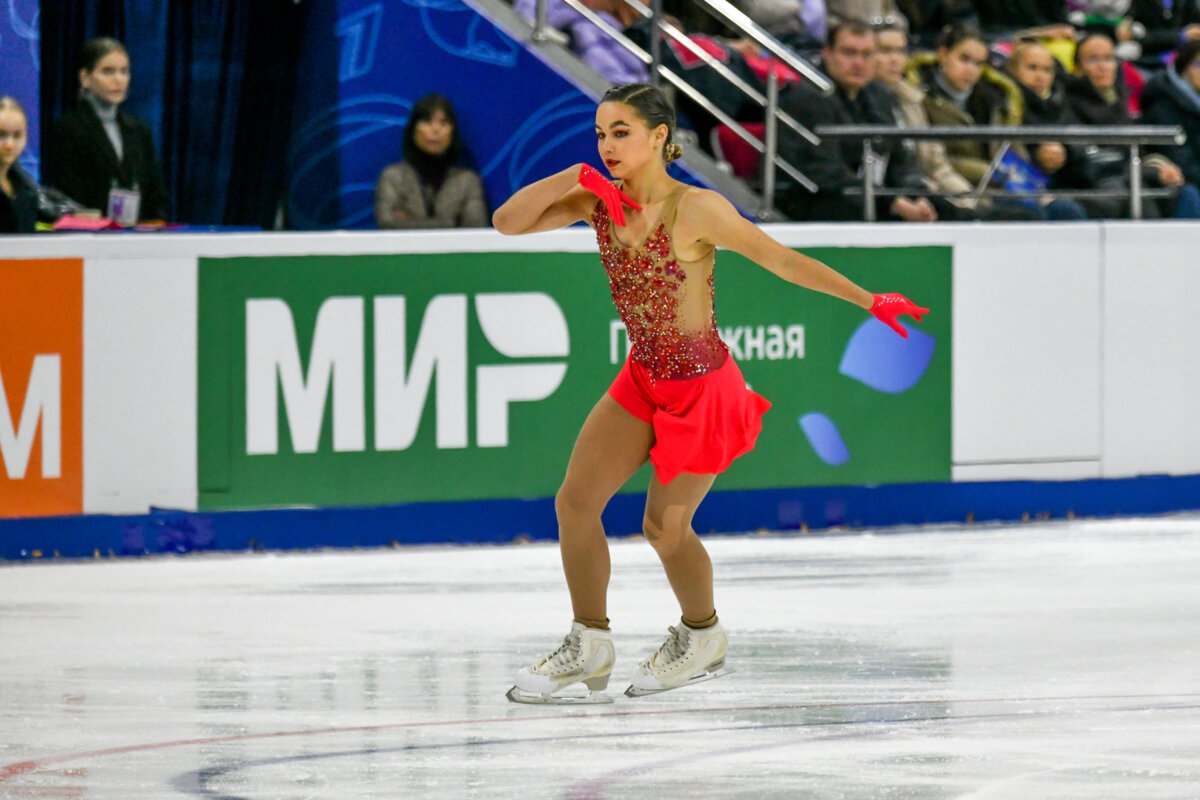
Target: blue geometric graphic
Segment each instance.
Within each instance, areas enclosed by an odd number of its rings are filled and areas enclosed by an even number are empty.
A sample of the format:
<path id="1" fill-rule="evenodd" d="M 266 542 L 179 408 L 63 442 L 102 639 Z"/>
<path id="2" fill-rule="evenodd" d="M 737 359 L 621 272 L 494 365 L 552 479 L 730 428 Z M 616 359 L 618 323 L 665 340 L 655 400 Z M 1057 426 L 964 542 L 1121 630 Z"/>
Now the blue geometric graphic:
<path id="1" fill-rule="evenodd" d="M 370 72 L 374 66 L 376 49 L 383 15 L 383 3 L 377 3 L 339 20 L 336 29 L 337 35 L 343 39 L 339 71 L 339 81 L 344 82 Z"/>
<path id="2" fill-rule="evenodd" d="M 935 338 L 908 325 L 908 339 L 900 337 L 885 324 L 875 319 L 869 319 L 856 330 L 848 343 L 839 368 L 839 372 L 881 392 L 894 394 L 906 391 L 916 384 L 924 374 L 930 363 L 936 344 Z"/>
<path id="3" fill-rule="evenodd" d="M 834 466 L 838 466 L 847 462 L 850 458 L 850 454 L 834 422 L 827 416 L 818 412 L 812 412 L 800 418 L 799 424 L 818 457 L 827 464 Z"/>

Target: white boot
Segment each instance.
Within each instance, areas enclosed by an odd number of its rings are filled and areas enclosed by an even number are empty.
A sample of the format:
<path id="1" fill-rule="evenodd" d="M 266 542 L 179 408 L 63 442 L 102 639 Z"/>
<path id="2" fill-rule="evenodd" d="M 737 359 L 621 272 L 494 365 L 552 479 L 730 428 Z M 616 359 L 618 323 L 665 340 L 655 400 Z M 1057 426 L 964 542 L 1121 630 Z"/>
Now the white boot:
<path id="1" fill-rule="evenodd" d="M 662 646 L 649 658 L 641 662 L 633 673 L 631 686 L 627 693 L 633 696 L 663 691 L 727 674 L 732 671 L 724 662 L 727 645 L 727 638 L 719 623 L 707 628 L 697 629 L 692 628 L 681 621 L 678 626 L 669 627 L 670 634 Z"/>
<path id="2" fill-rule="evenodd" d="M 555 702 L 551 695 L 568 686 L 583 682 L 590 692 L 600 692 L 606 688 L 615 662 L 615 652 L 610 631 L 590 628 L 578 622 L 573 622 L 571 630 L 559 648 L 536 664 L 520 669 L 516 676 L 514 691 L 509 693 L 509 698 L 517 702 Z"/>

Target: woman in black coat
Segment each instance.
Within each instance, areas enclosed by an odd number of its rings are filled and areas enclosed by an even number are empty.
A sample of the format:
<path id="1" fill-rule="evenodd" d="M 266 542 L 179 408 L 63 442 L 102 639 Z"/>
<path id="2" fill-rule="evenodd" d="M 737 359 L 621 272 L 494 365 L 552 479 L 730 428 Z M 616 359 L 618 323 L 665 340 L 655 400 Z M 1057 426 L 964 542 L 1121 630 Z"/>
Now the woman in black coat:
<path id="1" fill-rule="evenodd" d="M 49 139 L 45 165 L 48 182 L 85 207 L 99 209 L 103 214 L 108 208 L 110 190 L 118 188 L 140 192 L 139 220 L 162 220 L 167 218 L 167 194 L 150 129 L 146 123 L 119 110 L 127 95 L 130 79 L 128 54 L 123 45 L 114 39 L 103 37 L 89 42 L 83 49 L 79 77 L 81 85 L 80 100 L 75 109 L 57 120 Z"/>
<path id="2" fill-rule="evenodd" d="M 1142 93 L 1142 121 L 1147 124 L 1182 126 L 1187 140 L 1183 145 L 1158 148 L 1162 153 L 1179 165 L 1188 183 L 1200 186 L 1200 41 L 1189 41 L 1180 47 L 1172 66 L 1149 81 Z"/>
<path id="3" fill-rule="evenodd" d="M 17 161 L 24 151 L 27 140 L 27 118 L 21 105 L 13 97 L 0 97 L 0 233 L 34 233 L 38 203 L 37 186 L 21 169 Z"/>
<path id="4" fill-rule="evenodd" d="M 1120 76 L 1120 64 L 1115 54 L 1114 37 L 1099 31 L 1086 34 L 1077 44 L 1075 61 L 1076 75 L 1065 76 L 1066 96 L 1076 120 L 1088 125 L 1118 126 L 1135 124 L 1128 107 L 1128 91 Z M 1146 203 L 1147 216 L 1170 216 L 1194 218 L 1200 215 L 1200 192 L 1195 185 L 1185 184 L 1184 174 L 1177 165 L 1159 152 L 1143 158 L 1142 176 L 1146 186 L 1178 189 L 1177 197 Z M 1128 152 L 1126 148 L 1113 146 L 1093 146 L 1087 148 L 1095 181 L 1100 188 L 1110 187 L 1129 188 Z"/>

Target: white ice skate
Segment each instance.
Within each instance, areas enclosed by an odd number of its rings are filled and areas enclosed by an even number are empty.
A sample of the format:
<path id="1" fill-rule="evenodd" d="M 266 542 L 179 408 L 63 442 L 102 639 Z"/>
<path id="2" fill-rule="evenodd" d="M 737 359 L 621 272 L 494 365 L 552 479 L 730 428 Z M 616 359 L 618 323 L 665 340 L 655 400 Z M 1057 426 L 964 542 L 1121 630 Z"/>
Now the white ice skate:
<path id="1" fill-rule="evenodd" d="M 604 693 L 615 661 L 615 652 L 610 631 L 590 628 L 575 621 L 559 648 L 536 664 L 520 669 L 516 676 L 516 685 L 506 694 L 510 701 L 524 703 L 573 704 L 580 703 L 611 703 L 613 699 Z M 560 694 L 562 690 L 582 683 L 589 692 L 585 695 L 572 693 Z"/>
<path id="2" fill-rule="evenodd" d="M 626 696 L 637 697 L 661 692 L 727 675 L 735 670 L 725 665 L 727 638 L 718 622 L 710 628 L 694 629 L 681 622 L 678 626 L 669 627 L 670 635 L 654 655 L 640 663 L 633 673 L 632 684 L 625 692 Z"/>

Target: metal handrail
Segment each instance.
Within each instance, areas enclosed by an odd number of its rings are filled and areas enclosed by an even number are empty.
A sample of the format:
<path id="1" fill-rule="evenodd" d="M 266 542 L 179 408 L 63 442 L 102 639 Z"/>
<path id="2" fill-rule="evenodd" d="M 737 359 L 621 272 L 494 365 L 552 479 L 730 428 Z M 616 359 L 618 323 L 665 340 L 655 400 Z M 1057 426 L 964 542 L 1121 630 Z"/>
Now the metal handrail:
<path id="1" fill-rule="evenodd" d="M 739 31 L 754 41 L 774 56 L 802 75 L 822 91 L 829 91 L 833 89 L 833 85 L 829 78 L 758 25 L 741 11 L 725 0 L 691 0 L 698 6 L 704 9 L 721 21 Z"/>
<path id="2" fill-rule="evenodd" d="M 762 140 L 716 106 L 676 74 L 661 64 L 659 36 L 651 35 L 651 51 L 647 52 L 578 0 L 562 1 L 649 67 L 650 77 L 656 84 L 661 77 L 699 105 L 762 155 L 763 182 L 762 205 L 764 213 L 772 208 L 776 169 L 783 171 L 809 192 L 817 192 L 817 186 L 793 165 L 779 156 L 777 150 L 776 120 L 781 122 L 815 145 L 820 143 L 819 137 L 789 114 L 779 109 L 777 78 L 772 71 L 768 77 L 768 90 L 765 95 L 693 42 L 687 34 L 662 19 L 661 0 L 651 0 L 652 8 L 638 0 L 625 1 L 642 16 L 651 20 L 654 29 L 673 39 L 765 110 L 765 132 Z M 724 0 L 695 0 L 698 6 L 730 25 L 823 90 L 833 87 L 825 76 Z M 537 0 L 533 39 L 545 42 L 547 25 L 545 0 Z"/>
<path id="3" fill-rule="evenodd" d="M 1074 196 L 1088 198 L 1114 196 L 1129 197 L 1132 219 L 1141 219 L 1143 215 L 1143 198 L 1161 196 L 1159 191 L 1143 189 L 1141 173 L 1141 146 L 1146 145 L 1182 145 L 1187 139 L 1180 126 L 1152 126 L 1148 125 L 1104 126 L 1069 125 L 1059 126 L 1014 126 L 992 125 L 966 126 L 932 126 L 921 128 L 905 128 L 883 125 L 824 125 L 817 128 L 818 135 L 831 139 L 861 139 L 863 149 L 863 175 L 864 221 L 875 221 L 874 196 L 894 196 L 904 193 L 875 187 L 872 180 L 873 170 L 869 168 L 877 157 L 871 147 L 872 140 L 953 141 L 973 140 L 1003 143 L 972 196 L 981 196 L 1001 158 L 1013 142 L 1058 142 L 1062 143 L 1118 145 L 1129 147 L 1130 186 L 1128 192 L 1105 190 L 1060 191 L 1049 192 L 1057 196 Z M 1028 193 L 1008 193 L 1019 197 Z"/>
<path id="4" fill-rule="evenodd" d="M 1031 142 L 1054 141 L 1064 143 L 1124 145 L 1133 144 L 1164 145 L 1182 145 L 1187 139 L 1181 127 L 1149 125 L 1096 126 L 1080 125 L 1046 126 L 1023 125 L 1019 126 L 991 125 L 956 126 L 932 126 L 916 128 L 903 128 L 885 125 L 851 124 L 847 125 L 822 125 L 817 128 L 818 135 L 832 139 L 863 138 L 925 140 L 965 140 Z"/>

